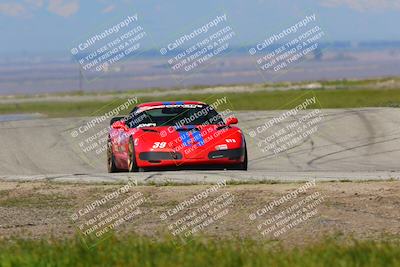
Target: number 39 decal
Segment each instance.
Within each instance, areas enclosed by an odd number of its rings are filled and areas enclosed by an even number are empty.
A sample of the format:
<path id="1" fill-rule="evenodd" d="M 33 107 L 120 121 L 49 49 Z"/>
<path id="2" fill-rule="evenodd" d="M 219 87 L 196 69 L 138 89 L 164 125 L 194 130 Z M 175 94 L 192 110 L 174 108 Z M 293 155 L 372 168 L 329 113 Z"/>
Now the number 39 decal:
<path id="1" fill-rule="evenodd" d="M 166 146 L 166 142 L 156 142 L 154 143 L 152 148 L 156 149 L 157 148 L 165 148 Z"/>

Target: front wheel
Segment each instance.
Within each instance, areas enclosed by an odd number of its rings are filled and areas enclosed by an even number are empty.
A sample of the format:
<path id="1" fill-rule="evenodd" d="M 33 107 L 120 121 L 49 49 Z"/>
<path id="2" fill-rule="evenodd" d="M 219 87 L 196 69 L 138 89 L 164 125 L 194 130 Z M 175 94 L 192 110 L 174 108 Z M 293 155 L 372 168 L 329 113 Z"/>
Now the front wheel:
<path id="1" fill-rule="evenodd" d="M 247 150 L 247 146 L 245 145 L 244 157 L 244 161 L 240 164 L 239 163 L 239 167 L 238 169 L 240 170 L 247 171 L 248 167 L 248 161 Z"/>
<path id="2" fill-rule="evenodd" d="M 131 138 L 130 138 L 128 146 L 128 168 L 129 172 L 138 172 L 139 170 L 139 168 L 137 166 L 136 160 L 136 156 L 133 139 Z"/>
<path id="3" fill-rule="evenodd" d="M 115 173 L 120 171 L 116 166 L 115 162 L 115 158 L 112 149 L 112 145 L 110 137 L 107 143 L 107 168 L 109 173 Z"/>
<path id="4" fill-rule="evenodd" d="M 243 162 L 232 166 L 233 167 L 229 167 L 228 169 L 233 170 L 238 170 L 247 171 L 248 167 L 248 162 L 247 151 L 247 147 L 245 143 L 244 148 L 244 158 Z"/>

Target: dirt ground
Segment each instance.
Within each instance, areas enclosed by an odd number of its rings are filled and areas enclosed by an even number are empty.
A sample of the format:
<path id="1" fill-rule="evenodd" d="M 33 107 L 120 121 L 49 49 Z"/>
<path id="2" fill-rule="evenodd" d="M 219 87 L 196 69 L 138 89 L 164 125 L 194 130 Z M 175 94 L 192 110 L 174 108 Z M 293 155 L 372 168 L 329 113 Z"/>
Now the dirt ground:
<path id="1" fill-rule="evenodd" d="M 0 186 L 0 238 L 17 237 L 27 238 L 52 237 L 59 238 L 98 233 L 115 221 L 120 221 L 111 228 L 118 234 L 130 232 L 157 238 L 165 235 L 182 236 L 203 235 L 217 237 L 234 237 L 273 240 L 279 240 L 291 244 L 301 244 L 316 241 L 325 236 L 338 237 L 344 236 L 365 239 L 399 238 L 400 232 L 400 181 L 360 182 L 317 182 L 314 186 L 310 183 L 235 185 L 231 184 L 216 186 L 209 185 L 163 186 L 142 186 L 118 184 L 111 185 L 97 184 L 69 184 L 49 182 L 9 182 L 1 181 Z M 96 224 L 96 231 L 86 232 Z M 96 207 L 90 206 L 91 203 L 98 203 Z M 114 192 L 120 193 L 116 198 Z"/>

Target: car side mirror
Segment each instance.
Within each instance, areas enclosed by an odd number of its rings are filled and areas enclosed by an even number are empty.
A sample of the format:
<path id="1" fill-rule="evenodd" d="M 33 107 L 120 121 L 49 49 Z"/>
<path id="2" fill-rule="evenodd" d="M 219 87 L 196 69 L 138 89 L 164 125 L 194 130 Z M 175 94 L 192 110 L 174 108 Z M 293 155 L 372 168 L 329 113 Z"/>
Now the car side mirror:
<path id="1" fill-rule="evenodd" d="M 125 131 L 129 130 L 128 129 L 128 128 L 125 123 L 126 122 L 121 121 L 117 121 L 113 123 L 112 126 L 113 129 L 123 129 Z"/>
<path id="2" fill-rule="evenodd" d="M 234 117 L 231 117 L 226 120 L 226 125 L 229 125 L 227 126 L 231 125 L 236 124 L 238 123 L 238 119 Z"/>

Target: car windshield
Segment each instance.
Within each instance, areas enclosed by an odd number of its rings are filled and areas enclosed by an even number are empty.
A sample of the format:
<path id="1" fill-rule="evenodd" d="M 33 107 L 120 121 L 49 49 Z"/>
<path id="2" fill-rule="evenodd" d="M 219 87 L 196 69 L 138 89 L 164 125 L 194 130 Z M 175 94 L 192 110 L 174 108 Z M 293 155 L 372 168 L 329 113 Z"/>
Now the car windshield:
<path id="1" fill-rule="evenodd" d="M 186 125 L 200 125 L 217 124 L 215 125 L 225 124 L 219 113 L 210 106 L 204 105 L 185 105 L 183 106 L 174 106 L 152 107 L 146 107 L 142 109 L 136 109 L 132 115 L 132 112 L 129 120 L 128 118 L 127 124 L 130 128 L 164 126 L 175 126 L 180 127 Z"/>

